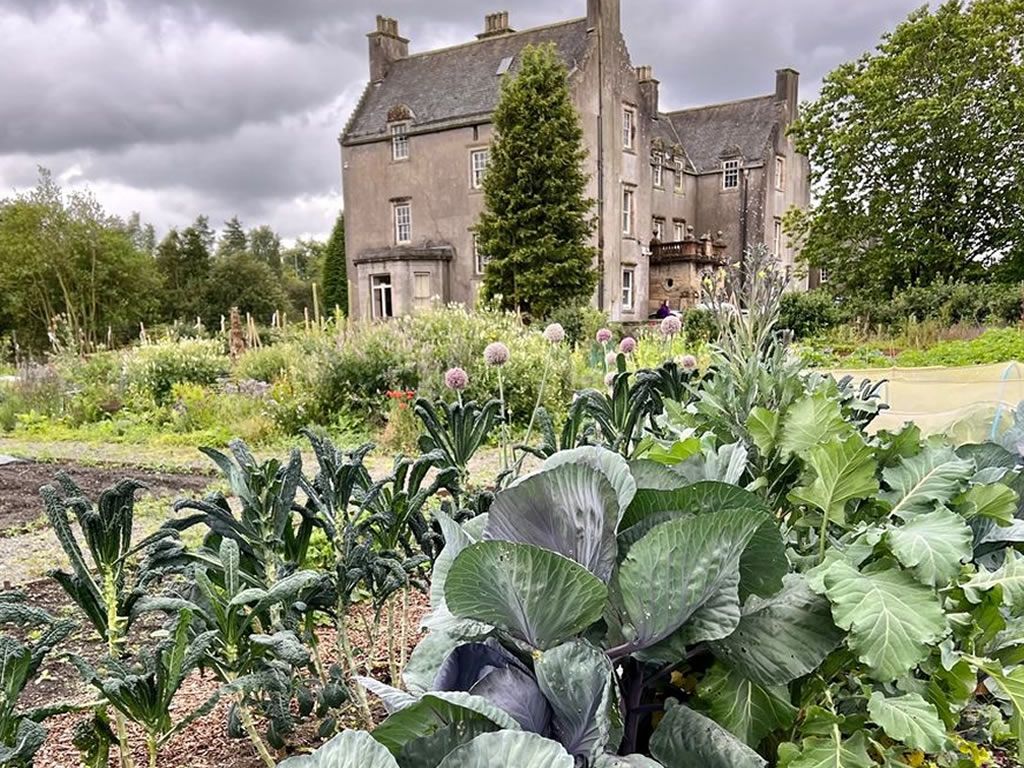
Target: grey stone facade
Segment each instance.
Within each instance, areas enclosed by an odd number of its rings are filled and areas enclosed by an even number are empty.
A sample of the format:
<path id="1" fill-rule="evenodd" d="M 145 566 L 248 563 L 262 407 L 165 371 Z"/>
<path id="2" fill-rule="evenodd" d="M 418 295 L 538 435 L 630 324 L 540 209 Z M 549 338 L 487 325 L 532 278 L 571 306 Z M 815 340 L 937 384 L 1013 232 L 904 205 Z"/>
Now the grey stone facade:
<path id="1" fill-rule="evenodd" d="M 479 184 L 502 79 L 516 74 L 524 46 L 553 43 L 569 70 L 570 89 L 582 123 L 587 151 L 588 195 L 597 201 L 597 225 L 593 237 L 601 280 L 593 302 L 613 320 L 643 320 L 665 300 L 676 309 L 694 303 L 700 266 L 737 256 L 745 247 L 764 242 L 787 265 L 794 264 L 795 252 L 777 231 L 786 210 L 809 205 L 808 165 L 786 136 L 786 127 L 798 114 L 798 73 L 779 69 L 774 93 L 742 101 L 665 113 L 659 103 L 659 84 L 649 67 L 634 67 L 621 32 L 619 0 L 587 0 L 587 16 L 517 33 L 510 28 L 508 13 L 489 14 L 478 40 L 448 49 L 411 55 L 395 20 L 381 17 L 369 37 L 370 81 L 341 138 L 351 317 L 365 319 L 408 313 L 437 299 L 473 304 L 480 287 L 484 258 L 474 250 L 473 230 L 484 205 Z"/>

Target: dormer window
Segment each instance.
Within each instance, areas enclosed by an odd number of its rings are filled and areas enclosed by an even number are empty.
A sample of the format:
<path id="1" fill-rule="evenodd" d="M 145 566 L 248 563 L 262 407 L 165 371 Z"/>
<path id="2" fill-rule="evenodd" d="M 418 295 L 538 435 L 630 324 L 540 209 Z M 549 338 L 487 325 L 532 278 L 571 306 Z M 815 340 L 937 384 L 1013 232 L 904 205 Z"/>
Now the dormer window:
<path id="1" fill-rule="evenodd" d="M 723 189 L 735 189 L 739 187 L 740 162 L 738 159 L 723 160 Z"/>
<path id="2" fill-rule="evenodd" d="M 392 155 L 394 161 L 405 160 L 409 158 L 409 148 L 408 123 L 403 122 L 391 125 L 391 133 Z"/>
<path id="3" fill-rule="evenodd" d="M 684 192 L 684 186 L 683 163 L 680 159 L 675 161 L 674 178 L 674 192 L 681 194 Z"/>
<path id="4" fill-rule="evenodd" d="M 654 186 L 661 189 L 664 185 L 663 153 L 658 150 L 652 151 L 652 164 L 653 168 L 652 173 Z"/>

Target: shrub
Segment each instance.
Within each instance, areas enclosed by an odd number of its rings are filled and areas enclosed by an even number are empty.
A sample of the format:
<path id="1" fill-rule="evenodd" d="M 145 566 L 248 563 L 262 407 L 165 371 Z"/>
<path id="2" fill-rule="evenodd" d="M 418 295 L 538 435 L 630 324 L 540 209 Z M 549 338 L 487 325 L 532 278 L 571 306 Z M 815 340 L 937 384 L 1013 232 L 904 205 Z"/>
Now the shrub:
<path id="1" fill-rule="evenodd" d="M 796 338 L 804 338 L 832 327 L 841 322 L 841 314 L 833 298 L 822 289 L 806 292 L 795 291 L 784 294 L 781 300 L 779 326 L 792 331 Z"/>
<path id="2" fill-rule="evenodd" d="M 160 405 L 166 404 L 175 384 L 189 383 L 210 386 L 229 371 L 229 359 L 224 353 L 220 341 L 185 340 L 174 343 L 166 342 L 142 346 L 138 348 L 126 358 L 124 368 L 127 389 L 133 394 L 150 399 Z"/>
<path id="3" fill-rule="evenodd" d="M 683 315 L 683 335 L 689 343 L 707 342 L 712 341 L 717 337 L 718 331 L 714 313 L 709 310 L 700 308 L 690 308 Z"/>
<path id="4" fill-rule="evenodd" d="M 999 328 L 988 330 L 975 339 L 941 342 L 926 350 L 906 350 L 897 356 L 896 365 L 908 367 L 935 366 L 959 366 L 1005 362 L 1024 359 L 1024 332 L 1016 328 Z"/>
<path id="5" fill-rule="evenodd" d="M 586 344 L 592 341 L 598 329 L 607 324 L 607 319 L 605 315 L 592 307 L 588 306 L 568 306 L 557 309 L 544 321 L 548 323 L 557 323 L 561 324 L 571 345 L 575 347 L 582 343 Z"/>
<path id="6" fill-rule="evenodd" d="M 0 384 L 0 430 L 11 431 L 18 427 L 20 415 L 32 413 L 35 419 L 56 416 L 60 414 L 64 400 L 64 386 L 57 371 L 51 366 L 29 366 L 22 369 L 17 379 L 9 384 Z"/>
<path id="7" fill-rule="evenodd" d="M 233 372 L 236 379 L 243 380 L 247 379 L 272 383 L 278 380 L 288 368 L 301 362 L 301 356 L 298 351 L 288 343 L 281 343 L 247 351 L 237 359 Z"/>
<path id="8" fill-rule="evenodd" d="M 67 384 L 71 395 L 67 400 L 63 415 L 66 422 L 72 426 L 96 423 L 119 411 L 123 405 L 123 391 L 121 354 L 114 352 L 102 352 L 84 358 L 72 355 L 59 357 L 54 360 L 54 365 L 61 377 Z"/>
<path id="9" fill-rule="evenodd" d="M 247 442 L 264 443 L 276 435 L 275 424 L 269 413 L 264 399 L 243 394 L 225 394 L 208 387 L 187 383 L 180 383 L 173 386 L 170 397 L 171 415 L 170 427 L 174 432 L 186 434 L 203 432 L 210 441 L 223 446 L 235 437 L 239 437 Z"/>

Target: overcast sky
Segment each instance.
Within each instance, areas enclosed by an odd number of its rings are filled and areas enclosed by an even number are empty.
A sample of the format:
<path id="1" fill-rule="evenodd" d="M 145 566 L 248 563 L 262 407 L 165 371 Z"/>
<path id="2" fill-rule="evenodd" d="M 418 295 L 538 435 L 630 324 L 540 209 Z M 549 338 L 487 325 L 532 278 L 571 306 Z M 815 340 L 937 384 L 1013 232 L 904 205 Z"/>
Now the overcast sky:
<path id="1" fill-rule="evenodd" d="M 395 16 L 415 52 L 466 41 L 482 30 L 485 13 L 510 7 L 512 25 L 519 29 L 585 14 L 587 0 L 437 0 L 0 0 L 0 198 L 35 184 L 37 165 L 48 167 L 65 187 L 89 186 L 110 212 L 125 215 L 137 210 L 161 232 L 206 213 L 215 227 L 236 213 L 248 227 L 267 222 L 287 238 L 326 235 L 341 204 L 338 138 L 367 78 L 367 34 L 377 13 Z M 663 108 L 675 108 L 772 92 L 775 68 L 790 66 L 802 71 L 802 99 L 813 98 L 824 73 L 869 49 L 921 0 L 625 0 L 623 26 L 634 64 L 652 64 L 662 84 Z"/>

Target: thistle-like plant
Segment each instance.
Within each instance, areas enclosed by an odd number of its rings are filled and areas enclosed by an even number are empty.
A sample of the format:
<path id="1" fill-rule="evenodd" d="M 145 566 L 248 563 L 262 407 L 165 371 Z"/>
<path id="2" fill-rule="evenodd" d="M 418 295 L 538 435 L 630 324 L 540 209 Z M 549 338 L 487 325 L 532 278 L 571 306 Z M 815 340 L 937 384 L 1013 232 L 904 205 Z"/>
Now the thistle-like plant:
<path id="1" fill-rule="evenodd" d="M 45 740 L 46 734 L 39 721 L 62 708 L 23 711 L 18 708 L 19 698 L 28 683 L 36 674 L 45 657 L 75 630 L 74 622 L 56 619 L 44 611 L 25 604 L 25 596 L 19 593 L 1 593 L 0 598 L 0 627 L 11 625 L 35 639 L 23 641 L 6 634 L 0 634 L 0 765 L 12 768 L 31 768 L 34 756 Z"/>

